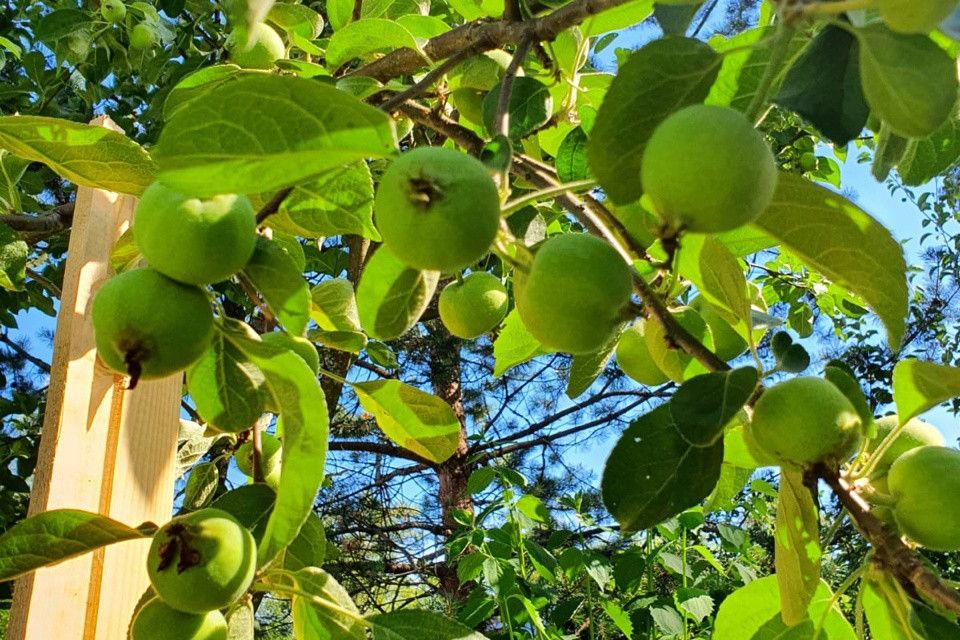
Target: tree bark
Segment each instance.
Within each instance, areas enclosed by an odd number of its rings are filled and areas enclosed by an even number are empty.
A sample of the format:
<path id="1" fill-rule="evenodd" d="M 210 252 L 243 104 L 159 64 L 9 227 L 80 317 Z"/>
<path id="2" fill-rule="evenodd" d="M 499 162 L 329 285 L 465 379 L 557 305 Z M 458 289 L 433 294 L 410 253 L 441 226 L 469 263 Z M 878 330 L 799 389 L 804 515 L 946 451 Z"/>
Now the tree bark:
<path id="1" fill-rule="evenodd" d="M 432 332 L 430 346 L 431 381 L 435 394 L 450 405 L 460 424 L 458 447 L 454 455 L 437 467 L 436 471 L 439 483 L 438 500 L 441 512 L 441 521 L 445 535 L 449 537 L 458 526 L 453 517 L 453 512 L 456 508 L 473 513 L 473 502 L 467 490 L 467 484 L 471 471 L 461 381 L 460 341 L 441 328 Z M 438 568 L 438 576 L 444 593 L 450 600 L 462 600 L 467 596 L 466 589 L 462 588 L 457 577 L 456 562 L 450 561 Z"/>

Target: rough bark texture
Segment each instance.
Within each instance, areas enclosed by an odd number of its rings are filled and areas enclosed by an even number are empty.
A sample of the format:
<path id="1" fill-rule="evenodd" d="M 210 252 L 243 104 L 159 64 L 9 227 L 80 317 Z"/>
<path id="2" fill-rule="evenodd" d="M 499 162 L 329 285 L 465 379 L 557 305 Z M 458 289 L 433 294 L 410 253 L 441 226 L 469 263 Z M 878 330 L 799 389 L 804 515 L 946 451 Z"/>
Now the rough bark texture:
<path id="1" fill-rule="evenodd" d="M 461 509 L 473 513 L 472 499 L 467 491 L 467 483 L 472 469 L 468 459 L 469 451 L 461 383 L 460 341 L 441 329 L 432 333 L 430 351 L 431 381 L 435 394 L 449 404 L 460 422 L 459 441 L 456 453 L 436 468 L 439 483 L 438 500 L 441 511 L 441 520 L 445 534 L 449 536 L 458 526 L 452 515 L 454 509 Z M 437 569 L 443 593 L 449 598 L 459 600 L 467 595 L 459 583 L 456 571 L 456 563 L 448 562 Z"/>

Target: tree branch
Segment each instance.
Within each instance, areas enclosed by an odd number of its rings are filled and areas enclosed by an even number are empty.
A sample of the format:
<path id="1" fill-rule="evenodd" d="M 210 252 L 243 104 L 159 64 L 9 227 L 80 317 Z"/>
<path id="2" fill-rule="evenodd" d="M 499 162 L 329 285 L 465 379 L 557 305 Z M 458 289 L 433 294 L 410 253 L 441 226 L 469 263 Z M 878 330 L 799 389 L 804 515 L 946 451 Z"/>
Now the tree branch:
<path id="1" fill-rule="evenodd" d="M 898 581 L 904 588 L 946 610 L 960 615 L 960 592 L 950 587 L 928 568 L 918 555 L 910 550 L 895 533 L 890 530 L 871 512 L 870 507 L 857 492 L 835 469 L 820 464 L 812 470 L 814 475 L 823 480 L 832 490 L 864 536 L 875 549 L 877 559 Z"/>
<path id="2" fill-rule="evenodd" d="M 291 194 L 294 189 L 292 186 L 279 190 L 262 208 L 256 215 L 256 221 L 258 225 L 262 224 L 268 217 L 276 213 L 285 199 Z"/>
<path id="3" fill-rule="evenodd" d="M 0 222 L 20 233 L 22 239 L 30 244 L 34 243 L 54 234 L 70 228 L 74 212 L 74 203 L 70 202 L 56 207 L 48 211 L 37 215 L 17 214 L 10 214 L 0 215 Z"/>
<path id="4" fill-rule="evenodd" d="M 435 463 L 412 452 L 405 449 L 384 443 L 360 441 L 331 441 L 329 444 L 329 451 L 363 452 L 401 458 L 421 463 L 430 467 L 436 467 Z"/>
<path id="5" fill-rule="evenodd" d="M 491 50 L 510 43 L 518 43 L 525 37 L 537 42 L 551 41 L 565 29 L 579 24 L 591 16 L 625 3 L 629 0 L 576 0 L 540 18 L 519 22 L 504 20 L 493 22 L 471 22 L 429 40 L 420 52 L 407 48 L 397 50 L 378 60 L 364 66 L 350 74 L 368 76 L 384 82 L 390 79 L 413 73 L 425 65 L 427 60 L 443 60 L 462 50 L 477 48 L 481 51 Z"/>

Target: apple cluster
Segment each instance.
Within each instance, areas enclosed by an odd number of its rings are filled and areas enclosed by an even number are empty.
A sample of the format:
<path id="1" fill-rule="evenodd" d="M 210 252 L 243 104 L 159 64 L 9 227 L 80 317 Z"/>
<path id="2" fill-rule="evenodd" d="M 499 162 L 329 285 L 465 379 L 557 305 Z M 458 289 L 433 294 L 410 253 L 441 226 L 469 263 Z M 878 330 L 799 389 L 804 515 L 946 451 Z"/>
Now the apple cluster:
<path id="1" fill-rule="evenodd" d="M 204 286 L 227 279 L 242 269 L 253 254 L 257 238 L 255 212 L 248 197 L 236 195 L 220 195 L 207 199 L 196 198 L 175 191 L 158 182 L 148 187 L 139 201 L 133 223 L 133 239 L 149 266 L 130 270 L 113 277 L 100 288 L 93 301 L 92 316 L 98 353 L 104 364 L 113 371 L 131 376 L 131 386 L 138 380 L 164 377 L 189 367 L 202 355 L 209 345 L 214 329 L 211 304 Z"/>

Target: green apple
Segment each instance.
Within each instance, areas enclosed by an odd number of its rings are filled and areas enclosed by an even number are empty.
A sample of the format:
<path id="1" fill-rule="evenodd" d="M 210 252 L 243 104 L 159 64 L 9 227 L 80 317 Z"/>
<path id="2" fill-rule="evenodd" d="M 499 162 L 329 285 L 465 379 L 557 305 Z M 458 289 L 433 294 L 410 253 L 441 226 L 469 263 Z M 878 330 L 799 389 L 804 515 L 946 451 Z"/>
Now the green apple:
<path id="1" fill-rule="evenodd" d="M 473 157 L 452 149 L 432 147 L 419 147 L 401 155 L 391 164 L 382 177 L 375 199 L 375 219 L 385 244 L 402 262 L 415 269 L 451 272 L 469 266 L 488 252 L 499 228 L 500 206 L 497 188 L 487 168 Z"/>
<path id="2" fill-rule="evenodd" d="M 206 199 L 191 197 L 154 182 L 142 195 L 136 210 L 133 225 L 134 240 L 151 267 L 169 277 L 184 283 L 202 285 L 226 280 L 243 268 L 252 256 L 256 243 L 256 214 L 247 196 L 229 194 L 219 195 Z"/>
<path id="3" fill-rule="evenodd" d="M 960 548 L 960 451 L 940 446 L 922 446 L 908 451 L 896 459 L 890 468 L 887 480 L 890 492 L 895 501 L 893 508 L 894 516 L 903 533 L 922 546 L 935 551 L 954 551 Z"/>
<path id="4" fill-rule="evenodd" d="M 200 613 L 189 613 L 173 609 L 159 598 L 153 598 L 137 611 L 131 625 L 130 640 L 228 640 L 228 626 L 223 614 L 216 610 Z"/>
<path id="5" fill-rule="evenodd" d="M 96 293 L 92 306 L 92 319 L 98 353 L 102 361 L 112 370 L 139 379 L 160 378 L 185 369 L 198 360 L 207 348 L 213 336 L 213 316 L 209 300 L 201 288 L 176 282 L 151 269 L 136 269 L 111 278 Z"/>
<path id="6" fill-rule="evenodd" d="M 798 377 L 779 383 L 765 391 L 755 405 L 752 421 L 748 427 L 752 438 L 762 451 L 782 464 L 806 467 L 819 462 L 834 463 L 847 459 L 860 440 L 862 433 L 862 421 L 852 403 L 836 386 L 824 379 L 813 377 Z"/>
<path id="7" fill-rule="evenodd" d="M 599 238 L 581 233 L 565 233 L 550 238 L 537 248 L 528 274 L 517 272 L 515 279 L 516 306 L 524 326 L 544 346 L 552 350 L 574 354 L 584 354 L 596 352 L 613 338 L 624 319 L 624 312 L 630 301 L 632 280 L 629 266 L 611 246 Z"/>
<path id="8" fill-rule="evenodd" d="M 644 190 L 666 227 L 666 235 L 685 230 L 697 233 L 716 233 L 731 230 L 750 223 L 764 211 L 771 201 L 777 184 L 778 172 L 773 154 L 761 133 L 757 131 L 741 112 L 726 107 L 694 105 L 672 114 L 655 129 L 643 153 L 641 179 Z"/>
<path id="9" fill-rule="evenodd" d="M 463 278 L 462 282 L 455 281 L 446 286 L 440 295 L 438 305 L 440 318 L 452 335 L 465 339 L 474 339 L 496 327 L 506 315 L 509 305 L 507 290 L 498 278 L 487 272 L 474 272 Z"/>
<path id="10" fill-rule="evenodd" d="M 233 36 L 228 40 L 227 47 L 230 53 L 230 60 L 242 68 L 267 70 L 275 68 L 277 60 L 286 58 L 286 47 L 280 35 L 268 25 L 263 23 L 258 23 L 251 28 L 246 41 L 242 42 L 237 38 Z"/>
<path id="11" fill-rule="evenodd" d="M 256 567 L 256 546 L 252 534 L 230 514 L 217 509 L 206 508 L 175 518 L 162 527 L 155 535 L 148 556 L 147 569 L 153 588 L 164 602 L 178 610 L 193 613 L 202 613 L 228 607 L 247 591 L 253 580 Z"/>

